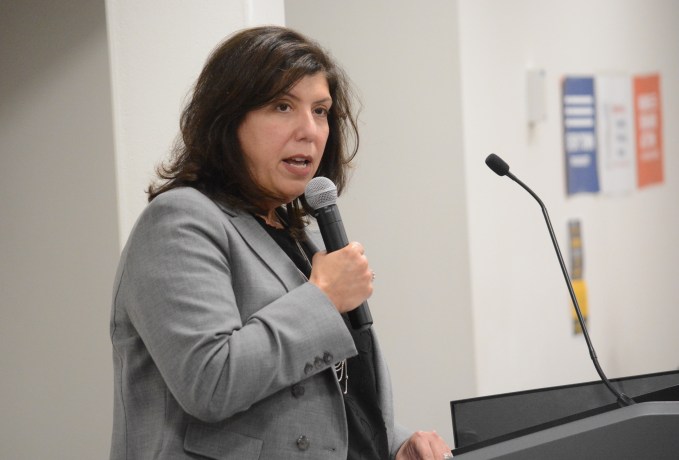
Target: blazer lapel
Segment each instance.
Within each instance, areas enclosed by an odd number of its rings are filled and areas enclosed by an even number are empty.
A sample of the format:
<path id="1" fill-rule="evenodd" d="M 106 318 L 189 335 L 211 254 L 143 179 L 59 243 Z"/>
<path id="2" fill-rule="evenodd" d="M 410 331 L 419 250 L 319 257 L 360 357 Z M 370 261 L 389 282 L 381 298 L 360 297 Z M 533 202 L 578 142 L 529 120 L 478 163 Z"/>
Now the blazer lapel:
<path id="1" fill-rule="evenodd" d="M 230 217 L 230 221 L 253 252 L 256 253 L 278 278 L 288 291 L 292 290 L 306 281 L 305 277 L 297 268 L 287 255 L 250 214 L 241 211 L 237 211 L 218 203 L 218 206 Z"/>

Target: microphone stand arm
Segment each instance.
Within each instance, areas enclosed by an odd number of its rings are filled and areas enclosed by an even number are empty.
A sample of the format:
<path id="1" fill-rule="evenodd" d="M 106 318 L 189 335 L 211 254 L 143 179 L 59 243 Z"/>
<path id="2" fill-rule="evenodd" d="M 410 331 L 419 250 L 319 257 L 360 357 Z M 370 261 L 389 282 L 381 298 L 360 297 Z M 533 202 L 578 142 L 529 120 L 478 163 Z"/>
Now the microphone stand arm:
<path id="1" fill-rule="evenodd" d="M 518 184 L 530 194 L 538 203 L 541 207 L 558 260 L 580 325 L 592 360 L 596 370 L 602 381 L 617 398 L 618 406 L 623 407 L 635 404 L 633 399 L 616 389 L 605 375 L 599 364 L 597 356 L 589 336 L 583 316 L 562 256 L 552 226 L 546 207 L 540 198 L 533 191 L 509 171 L 505 174 Z"/>

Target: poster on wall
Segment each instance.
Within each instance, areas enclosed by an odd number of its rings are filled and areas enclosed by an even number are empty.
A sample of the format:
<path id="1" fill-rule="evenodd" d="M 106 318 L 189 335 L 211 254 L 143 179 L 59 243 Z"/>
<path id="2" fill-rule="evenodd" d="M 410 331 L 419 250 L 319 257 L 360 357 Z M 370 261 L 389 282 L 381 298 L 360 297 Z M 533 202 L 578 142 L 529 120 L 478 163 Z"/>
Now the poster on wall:
<path id="1" fill-rule="evenodd" d="M 642 187 L 663 182 L 663 156 L 661 100 L 660 93 L 660 78 L 658 74 L 634 77 L 634 96 L 636 139 L 637 176 L 638 187 Z"/>
<path id="2" fill-rule="evenodd" d="M 621 194 L 633 191 L 636 186 L 636 149 L 635 138 L 634 109 L 632 101 L 632 80 L 630 76 L 624 75 L 598 75 L 595 84 L 597 140 L 597 145 L 599 165 L 599 175 L 601 191 L 608 194 Z"/>
<path id="3" fill-rule="evenodd" d="M 563 105 L 564 139 L 567 179 L 567 193 L 570 195 L 578 193 L 599 191 L 599 183 L 597 170 L 596 117 L 594 89 L 594 77 L 568 77 L 563 80 Z"/>

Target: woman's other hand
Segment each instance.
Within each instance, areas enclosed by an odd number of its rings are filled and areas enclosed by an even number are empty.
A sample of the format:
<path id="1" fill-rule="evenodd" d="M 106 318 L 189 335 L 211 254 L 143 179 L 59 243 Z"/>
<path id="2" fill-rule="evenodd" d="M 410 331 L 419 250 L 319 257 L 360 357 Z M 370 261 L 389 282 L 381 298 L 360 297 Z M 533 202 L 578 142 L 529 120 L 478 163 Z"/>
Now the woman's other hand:
<path id="1" fill-rule="evenodd" d="M 396 455 L 395 460 L 440 460 L 452 458 L 451 450 L 446 443 L 435 431 L 429 432 L 418 431 L 405 441 Z"/>

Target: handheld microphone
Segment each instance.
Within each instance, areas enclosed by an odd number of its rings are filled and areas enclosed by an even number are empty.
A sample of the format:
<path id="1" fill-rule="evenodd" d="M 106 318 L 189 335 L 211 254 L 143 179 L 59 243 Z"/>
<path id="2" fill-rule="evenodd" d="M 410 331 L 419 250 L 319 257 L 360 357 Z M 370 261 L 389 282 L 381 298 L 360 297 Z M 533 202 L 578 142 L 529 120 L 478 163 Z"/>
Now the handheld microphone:
<path id="1" fill-rule="evenodd" d="M 487 157 L 485 161 L 488 167 L 500 176 L 506 176 L 514 181 L 531 194 L 541 207 L 562 272 L 580 325 L 589 350 L 590 355 L 596 370 L 601 379 L 606 386 L 616 398 L 619 406 L 622 407 L 631 405 L 635 403 L 633 399 L 618 390 L 613 386 L 604 373 L 599 364 L 597 356 L 589 336 L 583 316 L 580 308 L 557 241 L 548 214 L 546 207 L 540 198 L 527 186 L 509 171 L 509 165 L 498 156 L 493 153 Z"/>
<path id="2" fill-rule="evenodd" d="M 329 179 L 325 177 L 315 177 L 305 187 L 305 200 L 314 211 L 314 216 L 317 220 L 326 249 L 330 253 L 348 245 L 348 241 L 337 205 L 337 190 L 335 184 Z M 363 302 L 360 306 L 349 312 L 348 316 L 351 326 L 356 330 L 367 329 L 372 325 L 373 321 L 367 302 Z"/>

